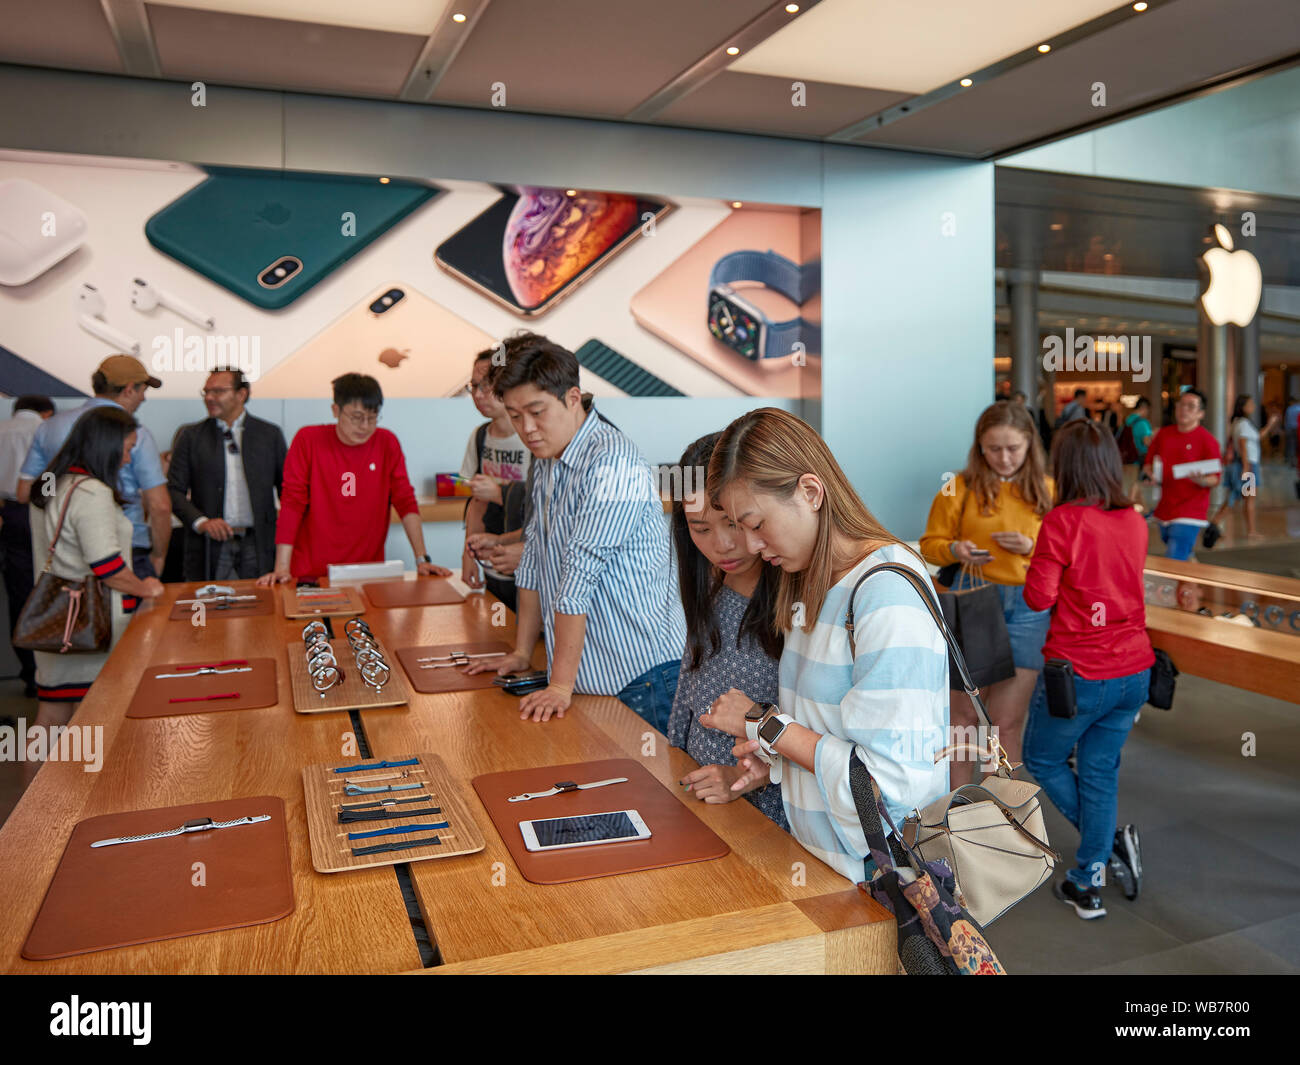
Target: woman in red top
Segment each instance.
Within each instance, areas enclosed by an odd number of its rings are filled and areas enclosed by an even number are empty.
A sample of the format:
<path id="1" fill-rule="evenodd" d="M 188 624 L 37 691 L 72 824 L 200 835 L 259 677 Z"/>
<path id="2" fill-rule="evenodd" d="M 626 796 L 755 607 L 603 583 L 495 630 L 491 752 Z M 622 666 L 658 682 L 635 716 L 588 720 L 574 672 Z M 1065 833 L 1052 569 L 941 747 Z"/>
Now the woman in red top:
<path id="1" fill-rule="evenodd" d="M 1059 430 L 1053 442 L 1053 467 L 1058 503 L 1043 519 L 1024 589 L 1024 600 L 1031 609 L 1053 611 L 1043 656 L 1049 661 L 1063 659 L 1073 666 L 1077 713 L 1070 718 L 1051 715 L 1041 675 L 1031 704 L 1023 751 L 1026 766 L 1064 816 L 1080 831 L 1075 865 L 1054 889 L 1058 898 L 1073 905 L 1079 917 L 1089 919 L 1106 915 L 1099 891 L 1109 867 L 1131 900 L 1140 888 L 1141 866 L 1138 833 L 1131 823 L 1116 832 L 1119 755 L 1139 709 L 1147 700 L 1154 655 L 1146 632 L 1143 571 L 1148 543 L 1146 524 L 1123 493 L 1121 460 L 1112 434 L 1093 422 L 1075 421 Z M 1077 772 L 1067 764 L 1072 751 L 1076 751 Z"/>

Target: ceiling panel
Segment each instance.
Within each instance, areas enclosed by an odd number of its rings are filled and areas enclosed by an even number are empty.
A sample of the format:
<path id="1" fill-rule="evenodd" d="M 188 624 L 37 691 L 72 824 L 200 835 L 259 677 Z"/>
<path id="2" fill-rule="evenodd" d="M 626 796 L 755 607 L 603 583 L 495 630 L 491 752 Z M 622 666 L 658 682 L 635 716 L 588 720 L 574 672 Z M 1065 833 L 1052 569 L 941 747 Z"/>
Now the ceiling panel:
<path id="1" fill-rule="evenodd" d="M 120 74 L 124 67 L 98 0 L 49 0 L 0 3 L 0 61 L 40 66 L 51 66 Z"/>
<path id="2" fill-rule="evenodd" d="M 493 83 L 504 82 L 509 109 L 615 117 L 625 115 L 770 5 L 770 0 L 728 0 L 724 3 L 701 3 L 696 0 L 661 0 L 652 4 L 612 2 L 603 0 L 492 0 L 437 88 L 432 102 L 490 107 Z"/>
<path id="3" fill-rule="evenodd" d="M 149 4 L 147 8 L 164 77 L 364 95 L 397 95 L 426 40 L 421 36 L 244 16 Z"/>
<path id="4" fill-rule="evenodd" d="M 730 65 L 734 71 L 919 93 L 924 93 L 1123 5 L 1107 0 L 926 0 L 824 0 Z"/>
<path id="5" fill-rule="evenodd" d="M 724 71 L 659 114 L 655 122 L 673 125 L 697 126 L 722 130 L 821 137 L 858 119 L 863 115 L 884 109 L 908 97 L 904 94 L 813 82 L 804 82 L 805 106 L 793 106 L 792 80 L 782 77 L 769 77 Z"/>
<path id="6" fill-rule="evenodd" d="M 165 6 L 367 29 L 428 36 L 434 30 L 451 0 L 372 0 L 366 3 L 358 3 L 354 0 L 165 0 Z"/>
<path id="7" fill-rule="evenodd" d="M 1180 0 L 1125 21 L 855 139 L 856 143 L 981 155 L 997 153 L 1091 123 L 1236 70 L 1257 66 L 1292 54 L 1300 44 L 1300 22 L 1296 0 Z M 1095 82 L 1106 84 L 1106 108 L 1094 108 L 1091 101 Z"/>

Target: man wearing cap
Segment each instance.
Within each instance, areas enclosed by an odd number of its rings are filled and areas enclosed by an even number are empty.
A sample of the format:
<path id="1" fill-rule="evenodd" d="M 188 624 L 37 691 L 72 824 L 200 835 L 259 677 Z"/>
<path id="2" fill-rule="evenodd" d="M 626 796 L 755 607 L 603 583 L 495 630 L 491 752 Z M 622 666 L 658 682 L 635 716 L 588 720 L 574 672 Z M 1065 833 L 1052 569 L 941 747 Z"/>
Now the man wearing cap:
<path id="1" fill-rule="evenodd" d="M 124 511 L 133 523 L 133 570 L 140 579 L 161 575 L 171 533 L 171 503 L 158 448 L 148 429 L 142 425 L 136 430 L 137 440 L 129 463 L 121 468 L 119 475 L 119 491 L 126 500 Z M 161 380 L 151 376 L 139 360 L 128 355 L 113 355 L 104 360 L 91 377 L 93 397 L 80 407 L 58 413 L 44 422 L 36 432 L 21 469 L 15 494 L 19 502 L 27 504 L 33 485 L 52 461 L 81 415 L 95 407 L 116 404 L 133 415 L 145 400 L 146 389 L 161 387 Z"/>

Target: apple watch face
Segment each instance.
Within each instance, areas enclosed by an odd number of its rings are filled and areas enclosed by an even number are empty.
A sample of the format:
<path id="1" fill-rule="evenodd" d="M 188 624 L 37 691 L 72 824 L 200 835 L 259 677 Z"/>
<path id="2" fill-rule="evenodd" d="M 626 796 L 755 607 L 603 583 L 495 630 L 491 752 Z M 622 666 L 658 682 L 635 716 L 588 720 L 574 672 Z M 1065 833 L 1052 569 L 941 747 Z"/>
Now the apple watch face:
<path id="1" fill-rule="evenodd" d="M 784 730 L 786 724 L 773 715 L 759 728 L 759 735 L 763 741 L 770 745 L 774 743 L 780 736 Z"/>
<path id="2" fill-rule="evenodd" d="M 756 361 L 760 358 L 763 329 L 763 325 L 752 309 L 716 287 L 709 293 L 708 327 L 712 335 L 749 360 Z"/>

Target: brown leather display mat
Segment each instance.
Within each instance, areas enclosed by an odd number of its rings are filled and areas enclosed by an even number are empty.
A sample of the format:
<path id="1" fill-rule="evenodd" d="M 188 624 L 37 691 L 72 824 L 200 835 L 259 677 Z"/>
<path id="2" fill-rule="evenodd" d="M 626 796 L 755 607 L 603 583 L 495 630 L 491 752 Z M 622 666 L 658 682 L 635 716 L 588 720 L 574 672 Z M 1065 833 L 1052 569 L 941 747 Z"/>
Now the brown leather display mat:
<path id="1" fill-rule="evenodd" d="M 365 606 L 356 588 L 349 586 L 324 589 L 336 594 L 315 596 L 300 596 L 294 587 L 286 585 L 282 589 L 283 596 L 282 600 L 285 617 L 289 619 L 308 619 L 320 617 L 347 617 L 364 614 Z"/>
<path id="2" fill-rule="evenodd" d="M 378 608 L 414 607 L 459 604 L 466 598 L 443 577 L 422 577 L 414 580 L 400 580 L 366 583 L 362 587 L 371 604 Z"/>
<path id="3" fill-rule="evenodd" d="M 450 666 L 434 668 L 421 668 L 432 663 L 420 663 L 417 659 L 448 656 L 455 650 L 471 655 L 498 652 L 505 656 L 513 651 L 513 647 L 504 641 L 464 642 L 439 645 L 424 645 L 397 649 L 396 654 L 414 689 L 425 694 L 477 690 L 491 688 L 496 674 L 495 670 L 467 676 L 460 667 Z"/>
<path id="4" fill-rule="evenodd" d="M 271 589 L 257 588 L 249 582 L 232 582 L 228 586 L 235 588 L 237 595 L 255 594 L 258 599 L 254 602 L 233 605 L 223 608 L 216 606 L 205 606 L 202 615 L 204 622 L 214 619 L 240 618 L 266 616 L 273 613 L 273 593 Z M 196 599 L 194 593 L 201 585 L 197 584 L 189 587 L 178 595 L 169 615 L 170 620 L 191 620 L 196 616 L 194 604 L 181 601 Z"/>
<path id="5" fill-rule="evenodd" d="M 151 664 L 146 668 L 125 715 L 129 718 L 150 718 L 260 708 L 276 705 L 278 697 L 275 659 L 264 657 L 245 660 L 251 672 L 215 674 L 205 674 L 191 678 L 156 679 L 157 675 L 175 673 L 217 663 L 211 658 L 194 662 Z M 231 699 L 170 703 L 168 699 L 211 695 L 236 692 L 239 698 Z"/>
<path id="6" fill-rule="evenodd" d="M 630 758 L 595 761 L 488 774 L 474 778 L 472 784 L 524 878 L 536 884 L 556 884 L 721 858 L 729 854 L 729 847 L 639 762 Z M 527 851 L 518 824 L 522 821 L 622 810 L 638 810 L 652 834 L 650 839 L 542 852 Z M 508 796 L 547 790 L 559 781 L 587 782 L 625 776 L 628 783 L 511 803 Z"/>
<path id="7" fill-rule="evenodd" d="M 286 644 L 286 653 L 289 664 L 291 688 L 295 711 L 305 714 L 356 709 L 370 709 L 399 706 L 409 702 L 410 692 L 401 670 L 391 661 L 389 649 L 380 647 L 390 668 L 389 681 L 378 691 L 367 685 L 355 663 L 355 658 L 347 638 L 330 640 L 336 662 L 344 674 L 343 681 L 322 693 L 315 691 L 301 640 Z"/>
<path id="8" fill-rule="evenodd" d="M 294 901 L 284 802 L 276 796 L 260 796 L 98 816 L 76 823 L 21 954 L 27 959 L 42 960 L 276 921 L 294 911 Z M 269 813 L 271 821 L 98 848 L 89 845 L 101 839 L 163 831 L 203 816 L 222 821 Z"/>
<path id="9" fill-rule="evenodd" d="M 317 765 L 302 769 L 313 865 L 317 872 L 327 873 L 457 856 L 482 851 L 486 845 L 467 804 L 464 785 L 453 778 L 437 755 L 427 753 L 392 757 L 388 761 L 403 761 L 416 756 L 421 764 L 417 766 L 333 773 L 337 765 Z M 356 857 L 351 849 L 407 840 L 401 833 L 349 841 L 346 834 L 396 827 L 398 822 L 410 820 L 414 824 L 446 822 L 449 828 L 436 831 L 437 844 Z M 410 798 L 419 795 L 430 795 L 430 802 L 398 804 L 374 809 L 394 812 L 414 808 L 439 808 L 442 813 L 406 818 L 399 815 L 390 819 L 339 824 L 337 815 L 342 807 Z M 424 787 L 412 791 L 346 795 L 345 780 L 355 780 L 363 784 L 368 778 L 378 778 L 372 786 L 417 783 Z M 372 765 L 384 759 L 369 758 L 356 763 Z M 404 771 L 411 773 L 406 778 L 399 775 Z"/>

